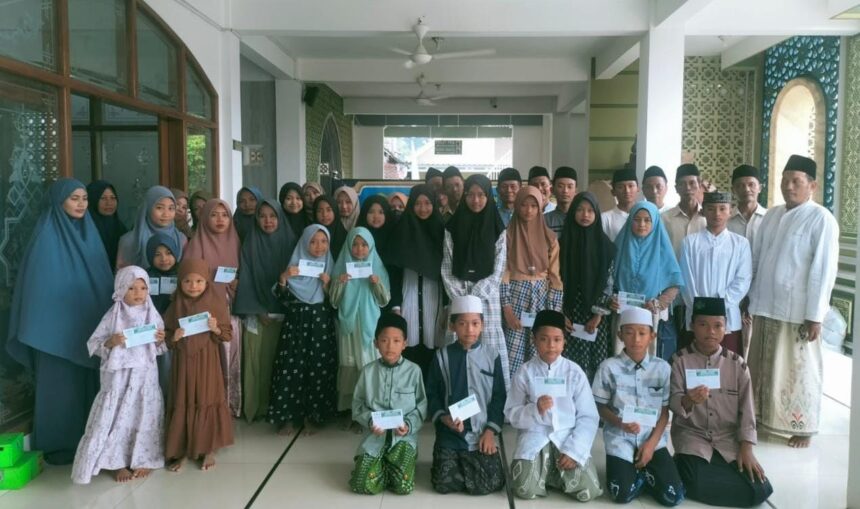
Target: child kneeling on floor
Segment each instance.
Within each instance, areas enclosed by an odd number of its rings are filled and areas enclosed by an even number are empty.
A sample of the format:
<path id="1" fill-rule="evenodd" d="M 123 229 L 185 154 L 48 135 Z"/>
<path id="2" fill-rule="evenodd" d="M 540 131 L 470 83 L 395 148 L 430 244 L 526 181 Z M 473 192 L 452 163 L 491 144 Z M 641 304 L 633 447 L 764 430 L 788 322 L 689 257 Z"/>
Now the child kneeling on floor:
<path id="1" fill-rule="evenodd" d="M 480 341 L 483 326 L 482 303 L 480 298 L 469 295 L 454 298 L 451 305 L 451 330 L 456 333 L 457 341 L 437 351 L 431 364 L 428 383 L 429 411 L 436 430 L 431 477 L 434 490 L 439 493 L 465 492 L 472 495 L 483 495 L 502 489 L 505 482 L 504 467 L 496 445 L 496 437 L 504 423 L 505 386 L 500 354 L 492 347 Z M 453 406 L 463 411 L 452 415 L 448 408 Z M 478 412 L 466 418 L 473 410 Z"/>
<path id="2" fill-rule="evenodd" d="M 352 419 L 367 429 L 355 457 L 355 466 L 349 482 L 352 491 L 362 494 L 378 494 L 386 488 L 397 494 L 409 494 L 413 491 L 417 450 L 417 434 L 425 418 L 427 410 L 427 400 L 420 368 L 401 356 L 406 346 L 407 324 L 404 318 L 392 313 L 384 313 L 378 320 L 375 332 L 375 344 L 381 357 L 369 363 L 362 368 L 354 393 L 352 403 Z"/>
<path id="3" fill-rule="evenodd" d="M 513 491 L 519 498 L 529 499 L 547 495 L 546 486 L 558 489 L 579 501 L 585 502 L 602 495 L 600 484 L 591 456 L 591 450 L 597 431 L 599 418 L 587 377 L 577 364 L 561 356 L 564 347 L 566 331 L 564 314 L 556 311 L 542 310 L 536 316 L 532 330 L 534 344 L 538 355 L 523 364 L 512 378 L 511 389 L 505 408 L 505 416 L 518 431 L 517 444 L 511 468 Z"/>
<path id="4" fill-rule="evenodd" d="M 624 345 L 624 350 L 617 355 L 603 361 L 597 370 L 592 389 L 599 413 L 604 423 L 607 487 L 610 496 L 615 502 L 629 503 L 645 489 L 663 506 L 676 506 L 684 499 L 684 488 L 667 445 L 668 435 L 667 430 L 671 367 L 666 361 L 647 352 L 656 335 L 653 325 L 653 313 L 643 308 L 634 307 L 621 312 L 618 336 Z"/>

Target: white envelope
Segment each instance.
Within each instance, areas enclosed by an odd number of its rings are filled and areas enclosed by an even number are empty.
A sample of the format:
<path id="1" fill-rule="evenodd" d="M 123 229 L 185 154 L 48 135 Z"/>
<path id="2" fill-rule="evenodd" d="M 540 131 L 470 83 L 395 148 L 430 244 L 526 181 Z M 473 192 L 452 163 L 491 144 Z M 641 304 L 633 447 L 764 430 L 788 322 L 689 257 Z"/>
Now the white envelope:
<path id="1" fill-rule="evenodd" d="M 371 414 L 373 425 L 384 430 L 399 428 L 404 425 L 403 413 L 401 409 L 394 409 L 392 410 L 378 411 Z"/>
<path id="2" fill-rule="evenodd" d="M 457 420 L 464 421 L 472 416 L 480 413 L 481 409 L 479 404 L 475 395 L 472 394 L 467 397 L 449 406 L 449 412 L 452 419 Z"/>
<path id="3" fill-rule="evenodd" d="M 205 312 L 178 319 L 180 328 L 184 329 L 185 337 L 188 337 L 197 334 L 209 331 L 208 320 L 210 316 L 209 312 Z"/>
<path id="4" fill-rule="evenodd" d="M 720 372 L 719 368 L 709 368 L 707 369 L 686 369 L 686 380 L 688 390 L 704 385 L 710 389 L 720 389 Z"/>
<path id="5" fill-rule="evenodd" d="M 148 324 L 140 326 L 126 329 L 122 332 L 125 337 L 125 347 L 130 348 L 156 342 L 156 336 L 157 328 L 156 324 Z"/>
<path id="6" fill-rule="evenodd" d="M 350 262 L 346 264 L 347 273 L 354 279 L 369 278 L 373 273 L 373 269 L 372 262 L 365 261 L 363 262 Z"/>
<path id="7" fill-rule="evenodd" d="M 149 282 L 148 289 L 149 295 L 159 295 L 160 291 L 160 279 L 157 277 L 150 277 Z"/>
<path id="8" fill-rule="evenodd" d="M 626 292 L 618 292 L 618 302 L 620 307 L 619 314 L 625 310 L 632 307 L 644 307 L 645 301 L 645 296 L 641 294 L 630 293 Z"/>
<path id="9" fill-rule="evenodd" d="M 632 405 L 626 405 L 622 413 L 622 423 L 637 423 L 641 426 L 655 427 L 659 418 L 661 412 L 660 409 L 645 407 L 640 407 Z"/>
<path id="10" fill-rule="evenodd" d="M 534 381 L 535 385 L 535 396 L 538 398 L 545 395 L 556 397 L 567 397 L 566 381 L 564 378 L 556 377 L 536 377 Z"/>
<path id="11" fill-rule="evenodd" d="M 536 319 L 537 313 L 526 312 L 522 312 L 520 318 L 521 326 L 529 328 L 533 327 L 535 319 Z"/>
<path id="12" fill-rule="evenodd" d="M 238 269 L 233 267 L 218 266 L 215 277 L 213 282 L 220 283 L 231 283 L 235 279 L 237 275 Z"/>
<path id="13" fill-rule="evenodd" d="M 258 325 L 259 325 L 258 319 L 256 315 L 249 315 L 244 321 L 245 329 L 249 332 L 253 334 L 259 334 L 259 329 Z"/>
<path id="14" fill-rule="evenodd" d="M 325 272 L 325 262 L 301 259 L 300 258 L 298 266 L 299 270 L 299 275 L 308 277 L 319 278 L 320 275 Z"/>
<path id="15" fill-rule="evenodd" d="M 573 330 L 571 336 L 587 341 L 592 342 L 596 341 L 598 331 L 597 329 L 592 333 L 588 333 L 585 329 L 584 325 L 575 323 L 573 325 Z"/>
<path id="16" fill-rule="evenodd" d="M 160 277 L 160 288 L 159 293 L 162 295 L 170 295 L 174 293 L 177 287 L 177 277 Z"/>

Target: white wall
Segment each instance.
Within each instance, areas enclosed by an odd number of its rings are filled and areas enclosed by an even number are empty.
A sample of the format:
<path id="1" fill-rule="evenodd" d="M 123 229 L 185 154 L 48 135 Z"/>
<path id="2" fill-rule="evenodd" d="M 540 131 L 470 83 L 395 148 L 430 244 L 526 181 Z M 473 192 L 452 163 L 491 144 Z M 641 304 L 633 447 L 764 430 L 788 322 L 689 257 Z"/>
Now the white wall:
<path id="1" fill-rule="evenodd" d="M 549 168 L 552 163 L 552 155 L 547 153 L 547 149 L 551 150 L 552 144 L 552 130 L 551 126 L 546 126 L 546 121 L 544 126 L 513 126 L 513 167 L 517 168 L 526 179 L 528 169 L 536 165 L 540 165 Z M 545 136 L 549 138 L 545 142 Z"/>
<path id="2" fill-rule="evenodd" d="M 353 177 L 360 179 L 381 179 L 383 176 L 383 160 L 384 128 L 373 126 L 357 126 L 353 125 Z"/>

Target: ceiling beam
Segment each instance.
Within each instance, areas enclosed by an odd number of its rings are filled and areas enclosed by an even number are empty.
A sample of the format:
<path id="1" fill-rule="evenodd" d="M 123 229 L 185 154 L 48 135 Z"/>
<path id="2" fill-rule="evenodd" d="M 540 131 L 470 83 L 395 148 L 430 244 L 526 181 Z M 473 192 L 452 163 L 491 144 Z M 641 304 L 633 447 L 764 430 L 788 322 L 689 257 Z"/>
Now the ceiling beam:
<path id="1" fill-rule="evenodd" d="M 828 4 L 823 1 L 797 0 L 780 0 L 777 9 L 774 2 L 755 0 L 721 0 L 709 4 L 703 8 L 701 13 L 688 21 L 685 28 L 686 35 L 745 36 L 841 35 L 852 35 L 860 32 L 860 20 L 832 20 L 828 10 Z"/>
<path id="2" fill-rule="evenodd" d="M 489 98 L 457 98 L 438 101 L 435 106 L 419 106 L 414 99 L 404 98 L 344 98 L 344 114 L 423 114 L 427 115 L 446 114 L 537 114 L 554 113 L 556 104 L 555 97 L 532 97 L 530 98 L 499 98 L 492 102 Z"/>
<path id="3" fill-rule="evenodd" d="M 297 74 L 296 64 L 295 60 L 288 55 L 268 37 L 262 36 L 245 36 L 240 39 L 241 44 L 240 49 L 241 55 L 248 59 L 261 68 L 266 71 L 277 79 L 287 79 L 296 78 Z"/>
<path id="4" fill-rule="evenodd" d="M 713 2 L 713 0 L 654 0 L 654 8 L 652 22 L 653 27 L 670 26 L 683 26 L 691 19 L 701 12 L 703 8 Z"/>
<path id="5" fill-rule="evenodd" d="M 359 2 L 352 0 L 244 0 L 231 2 L 231 28 L 241 34 L 263 32 L 272 35 L 333 35 L 354 36 L 409 32 L 419 16 L 424 16 L 432 35 L 519 36 L 538 36 L 615 35 L 635 33 L 647 30 L 650 17 L 650 2 L 641 0 L 543 0 L 536 2 L 529 0 L 508 0 L 501 2 L 494 0 L 437 0 L 420 4 L 398 0 L 378 0 Z"/>
<path id="6" fill-rule="evenodd" d="M 579 60 L 556 58 L 526 58 L 516 59 L 479 59 L 445 60 L 410 69 L 403 68 L 402 60 L 388 59 L 302 59 L 298 60 L 299 79 L 306 81 L 335 82 L 414 83 L 418 74 L 425 72 L 434 82 L 449 83 L 482 83 L 493 82 L 516 83 L 544 83 L 585 81 L 589 79 L 589 69 L 584 59 Z"/>
<path id="7" fill-rule="evenodd" d="M 556 99 L 556 113 L 565 113 L 569 112 L 587 100 L 589 88 L 589 81 L 582 83 L 572 83 L 562 87 Z"/>
<path id="8" fill-rule="evenodd" d="M 611 79 L 638 59 L 639 55 L 639 37 L 626 37 L 617 39 L 599 53 L 595 58 L 595 79 Z"/>
<path id="9" fill-rule="evenodd" d="M 768 49 L 773 46 L 782 42 L 789 38 L 786 36 L 766 36 L 762 37 L 747 37 L 740 40 L 724 49 L 721 54 L 721 68 L 724 70 Z"/>

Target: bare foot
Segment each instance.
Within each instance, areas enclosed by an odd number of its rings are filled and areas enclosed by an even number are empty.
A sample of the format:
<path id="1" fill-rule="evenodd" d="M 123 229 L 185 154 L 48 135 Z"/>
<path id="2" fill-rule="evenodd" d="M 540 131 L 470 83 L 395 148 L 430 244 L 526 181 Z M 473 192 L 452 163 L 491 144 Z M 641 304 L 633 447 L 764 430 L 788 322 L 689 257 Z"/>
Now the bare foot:
<path id="1" fill-rule="evenodd" d="M 126 468 L 125 468 L 114 471 L 115 481 L 119 483 L 125 483 L 131 480 L 133 476 L 132 472 Z"/>
<path id="2" fill-rule="evenodd" d="M 796 435 L 789 438 L 788 442 L 788 446 L 794 448 L 808 448 L 810 444 L 811 440 L 811 436 L 798 436 Z"/>
<path id="3" fill-rule="evenodd" d="M 185 459 L 181 458 L 174 461 L 168 465 L 167 470 L 171 472 L 177 473 L 180 472 L 184 464 Z"/>
<path id="4" fill-rule="evenodd" d="M 295 433 L 295 428 L 292 423 L 286 423 L 278 430 L 278 434 L 282 436 L 290 436 Z"/>
<path id="5" fill-rule="evenodd" d="M 215 467 L 215 463 L 216 465 L 214 454 L 210 453 L 211 454 L 206 454 L 203 458 L 201 462 L 201 470 L 206 471 L 210 470 Z"/>
<path id="6" fill-rule="evenodd" d="M 319 431 L 319 427 L 310 422 L 310 420 L 306 419 L 305 420 L 304 426 L 302 434 L 304 436 L 311 436 L 315 434 Z"/>
<path id="7" fill-rule="evenodd" d="M 138 468 L 133 471 L 133 477 L 136 479 L 142 479 L 148 477 L 151 471 L 151 469 L 143 468 Z"/>
<path id="8" fill-rule="evenodd" d="M 345 415 L 347 416 L 342 417 L 339 426 L 341 430 L 347 431 L 351 429 L 352 427 L 353 422 L 350 414 Z"/>

